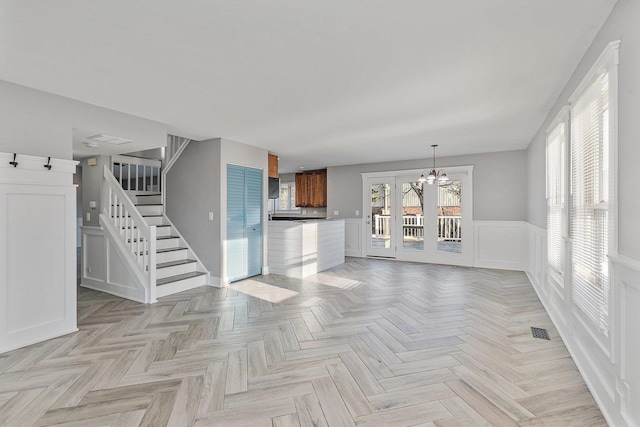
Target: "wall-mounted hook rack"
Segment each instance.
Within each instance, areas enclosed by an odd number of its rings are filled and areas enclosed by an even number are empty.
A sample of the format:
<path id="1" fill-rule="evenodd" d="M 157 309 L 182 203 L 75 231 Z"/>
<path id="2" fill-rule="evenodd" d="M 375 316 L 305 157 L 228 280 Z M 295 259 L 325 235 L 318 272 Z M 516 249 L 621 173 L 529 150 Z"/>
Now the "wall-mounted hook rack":
<path id="1" fill-rule="evenodd" d="M 9 164 L 14 166 L 14 168 L 17 167 L 18 163 L 16 160 L 17 155 L 15 152 L 13 156 L 13 161 L 9 162 Z"/>
<path id="2" fill-rule="evenodd" d="M 47 165 L 46 163 L 44 166 L 44 168 L 48 168 L 46 169 L 51 170 L 52 166 L 50 163 L 51 159 L 51 157 L 48 157 Z"/>

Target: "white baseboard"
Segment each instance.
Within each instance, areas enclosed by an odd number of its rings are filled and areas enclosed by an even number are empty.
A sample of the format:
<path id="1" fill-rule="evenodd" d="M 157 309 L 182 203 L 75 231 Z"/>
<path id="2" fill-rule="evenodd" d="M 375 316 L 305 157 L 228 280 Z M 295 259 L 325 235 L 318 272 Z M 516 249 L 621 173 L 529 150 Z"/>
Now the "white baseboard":
<path id="1" fill-rule="evenodd" d="M 82 278 L 80 286 L 89 289 L 102 292 L 116 296 L 122 298 L 132 300 L 139 303 L 144 304 L 146 303 L 144 299 L 145 298 L 141 298 L 130 291 L 130 288 L 118 284 L 112 283 L 108 283 L 96 280 L 86 278 Z M 150 303 L 154 303 L 158 301 L 153 301 Z"/>
<path id="2" fill-rule="evenodd" d="M 50 334 L 44 335 L 35 339 L 22 342 L 16 345 L 5 347 L 0 347 L 0 354 L 28 346 L 30 345 L 39 343 L 48 340 L 56 338 L 73 333 L 79 331 L 78 327 L 73 329 L 66 330 L 55 332 Z"/>

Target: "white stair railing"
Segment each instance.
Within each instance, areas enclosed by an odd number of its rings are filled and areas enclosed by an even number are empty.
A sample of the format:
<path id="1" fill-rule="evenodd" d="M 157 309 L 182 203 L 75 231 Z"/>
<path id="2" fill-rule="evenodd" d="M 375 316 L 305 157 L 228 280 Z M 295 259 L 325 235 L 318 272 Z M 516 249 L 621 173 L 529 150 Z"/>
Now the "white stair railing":
<path id="1" fill-rule="evenodd" d="M 103 212 L 101 216 L 105 226 L 109 228 L 111 232 L 119 237 L 127 252 L 129 259 L 133 261 L 137 267 L 140 274 L 144 277 L 151 301 L 155 301 L 156 269 L 156 226 L 148 225 L 131 200 L 110 171 L 109 167 L 105 165 L 103 176 L 104 185 L 102 195 Z"/>
<path id="2" fill-rule="evenodd" d="M 111 157 L 111 170 L 115 179 L 120 183 L 123 189 L 131 191 L 142 192 L 158 192 L 160 189 L 160 174 L 162 163 L 160 160 L 156 160 L 130 156 L 120 155 L 115 155 Z"/>

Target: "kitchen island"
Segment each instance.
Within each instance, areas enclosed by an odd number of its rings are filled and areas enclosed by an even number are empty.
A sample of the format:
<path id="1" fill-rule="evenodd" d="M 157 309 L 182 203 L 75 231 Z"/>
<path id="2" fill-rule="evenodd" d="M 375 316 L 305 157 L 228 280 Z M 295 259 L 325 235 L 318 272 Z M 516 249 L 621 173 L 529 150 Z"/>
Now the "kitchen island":
<path id="1" fill-rule="evenodd" d="M 343 219 L 320 219 L 302 220 L 288 220 L 268 221 L 268 251 L 269 273 L 298 278 L 303 278 L 343 263 L 345 259 L 345 223 Z"/>

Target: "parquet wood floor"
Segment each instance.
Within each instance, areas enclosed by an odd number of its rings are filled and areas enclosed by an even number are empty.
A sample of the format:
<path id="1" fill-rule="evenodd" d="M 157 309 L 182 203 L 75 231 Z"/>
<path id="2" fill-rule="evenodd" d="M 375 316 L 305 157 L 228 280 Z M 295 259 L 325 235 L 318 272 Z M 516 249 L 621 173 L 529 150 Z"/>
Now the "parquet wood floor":
<path id="1" fill-rule="evenodd" d="M 163 298 L 156 305 L 146 306 L 94 291 L 80 289 L 78 305 L 79 332 L 0 355 L 0 425 L 7 426 L 354 426 L 598 426 L 607 425 L 524 273 L 516 272 L 350 258 L 344 265 L 303 280 L 274 276 L 252 278 L 223 289 L 205 287 Z M 532 338 L 530 326 L 549 329 L 551 341 Z"/>

